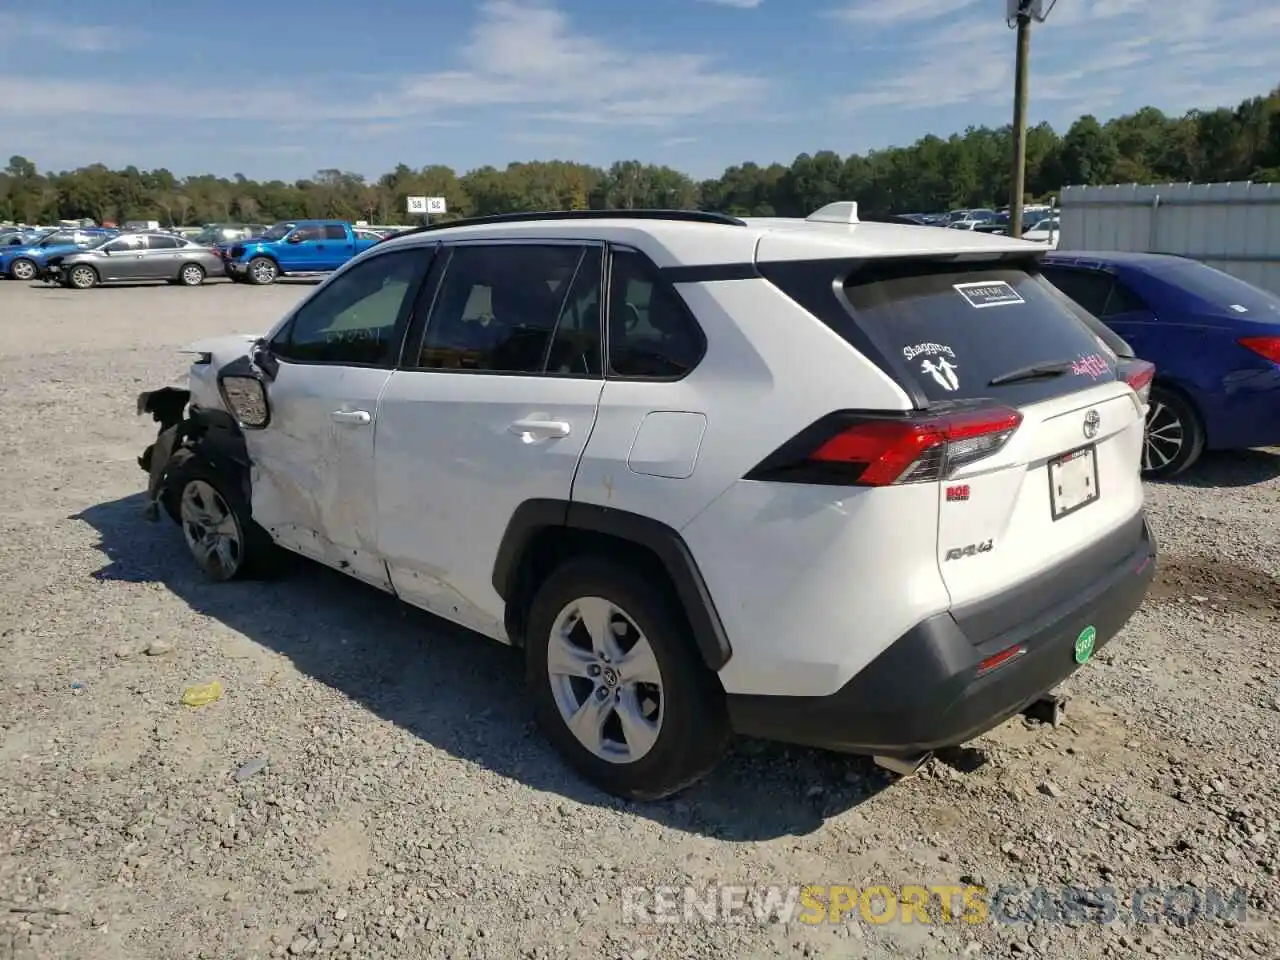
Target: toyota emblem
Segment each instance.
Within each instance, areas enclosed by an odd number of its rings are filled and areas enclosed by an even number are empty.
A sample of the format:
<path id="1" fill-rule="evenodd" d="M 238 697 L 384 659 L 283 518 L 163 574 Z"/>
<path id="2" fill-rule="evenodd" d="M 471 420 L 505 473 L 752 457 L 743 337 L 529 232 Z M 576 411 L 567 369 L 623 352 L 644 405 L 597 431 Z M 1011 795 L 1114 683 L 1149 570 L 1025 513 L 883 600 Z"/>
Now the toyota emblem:
<path id="1" fill-rule="evenodd" d="M 1089 410 L 1085 416 L 1083 423 L 1083 434 L 1086 439 L 1093 439 L 1097 434 L 1099 430 L 1101 420 L 1100 416 L 1096 410 Z"/>

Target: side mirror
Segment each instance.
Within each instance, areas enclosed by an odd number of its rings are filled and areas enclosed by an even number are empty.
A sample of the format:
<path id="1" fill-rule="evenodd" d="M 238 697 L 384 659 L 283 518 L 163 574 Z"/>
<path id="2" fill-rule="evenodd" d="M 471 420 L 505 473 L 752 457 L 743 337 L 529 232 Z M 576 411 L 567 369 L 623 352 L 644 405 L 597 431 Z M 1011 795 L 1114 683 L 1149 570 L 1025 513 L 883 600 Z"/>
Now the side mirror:
<path id="1" fill-rule="evenodd" d="M 274 380 L 278 372 L 278 363 L 271 351 L 269 342 L 264 338 L 260 338 L 252 345 L 249 356 L 250 364 L 264 375 L 268 381 Z"/>
<path id="2" fill-rule="evenodd" d="M 260 378 L 251 374 L 221 374 L 218 379 L 221 394 L 228 410 L 243 428 L 257 430 L 264 429 L 270 422 L 270 408 L 265 385 Z"/>
<path id="3" fill-rule="evenodd" d="M 297 244 L 302 242 L 305 238 L 299 234 L 295 233 L 288 237 L 286 242 L 292 244 Z"/>

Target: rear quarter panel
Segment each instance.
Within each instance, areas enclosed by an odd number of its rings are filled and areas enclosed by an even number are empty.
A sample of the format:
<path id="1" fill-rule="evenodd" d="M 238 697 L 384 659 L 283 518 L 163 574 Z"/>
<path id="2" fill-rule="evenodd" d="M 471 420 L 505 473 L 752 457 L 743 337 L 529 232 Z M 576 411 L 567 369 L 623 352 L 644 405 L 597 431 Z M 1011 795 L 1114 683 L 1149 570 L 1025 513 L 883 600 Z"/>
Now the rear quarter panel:
<path id="1" fill-rule="evenodd" d="M 1158 382 L 1173 385 L 1189 396 L 1200 414 L 1206 431 L 1206 446 L 1211 449 L 1231 449 L 1280 443 L 1280 368 L 1239 345 L 1239 338 L 1269 334 L 1267 329 L 1245 329 L 1225 318 L 1214 318 L 1160 310 L 1158 317 L 1112 318 L 1107 323 L 1133 347 L 1138 356 L 1155 364 Z M 1280 335 L 1272 325 L 1253 325 L 1257 327 L 1272 326 L 1271 335 Z"/>

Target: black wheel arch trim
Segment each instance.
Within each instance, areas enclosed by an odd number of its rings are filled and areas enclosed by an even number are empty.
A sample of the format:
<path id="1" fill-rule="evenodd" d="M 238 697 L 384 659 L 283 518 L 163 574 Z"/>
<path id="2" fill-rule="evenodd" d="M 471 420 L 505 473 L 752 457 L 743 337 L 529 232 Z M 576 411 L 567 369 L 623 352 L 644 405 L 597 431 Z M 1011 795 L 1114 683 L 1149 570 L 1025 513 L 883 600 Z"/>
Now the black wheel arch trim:
<path id="1" fill-rule="evenodd" d="M 555 527 L 607 535 L 644 547 L 655 555 L 670 577 L 701 657 L 710 669 L 719 671 L 733 655 L 730 642 L 707 585 L 688 546 L 677 531 L 655 519 L 610 507 L 552 499 L 533 499 L 520 504 L 513 513 L 499 545 L 492 576 L 493 586 L 502 599 L 509 603 L 518 596 L 526 552 L 540 532 Z"/>

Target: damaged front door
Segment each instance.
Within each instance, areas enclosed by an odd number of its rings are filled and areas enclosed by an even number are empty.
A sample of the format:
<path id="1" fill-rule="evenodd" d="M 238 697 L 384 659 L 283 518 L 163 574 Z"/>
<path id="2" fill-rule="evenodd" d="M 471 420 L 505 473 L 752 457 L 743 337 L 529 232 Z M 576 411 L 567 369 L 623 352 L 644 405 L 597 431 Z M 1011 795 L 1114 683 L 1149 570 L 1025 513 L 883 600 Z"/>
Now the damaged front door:
<path id="1" fill-rule="evenodd" d="M 389 591 L 391 587 L 376 546 L 376 503 L 373 479 L 373 446 L 379 400 L 396 360 L 417 287 L 431 252 L 412 248 L 379 254 L 344 270 L 305 301 L 267 345 L 272 377 L 267 388 L 272 416 L 266 429 L 245 432 L 252 465 L 252 506 L 254 517 L 280 544 Z"/>

